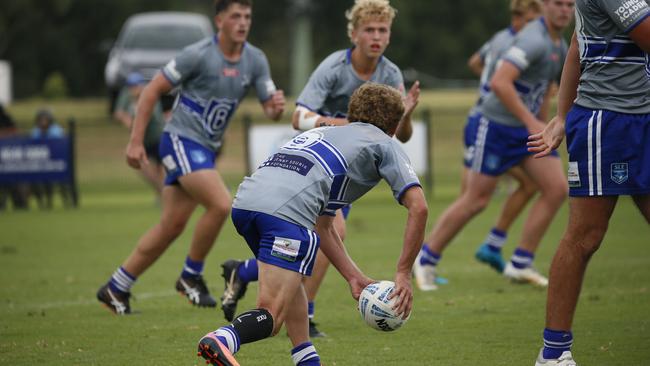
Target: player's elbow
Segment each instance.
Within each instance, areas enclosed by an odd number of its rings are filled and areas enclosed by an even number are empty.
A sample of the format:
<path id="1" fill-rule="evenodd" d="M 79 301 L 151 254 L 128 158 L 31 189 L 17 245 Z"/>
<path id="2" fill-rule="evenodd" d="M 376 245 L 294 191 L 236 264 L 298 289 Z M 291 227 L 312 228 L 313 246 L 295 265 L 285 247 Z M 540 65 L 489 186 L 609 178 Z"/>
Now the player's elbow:
<path id="1" fill-rule="evenodd" d="M 418 200 L 411 203 L 408 208 L 409 212 L 409 216 L 410 216 L 425 220 L 428 218 L 428 206 L 425 200 Z"/>

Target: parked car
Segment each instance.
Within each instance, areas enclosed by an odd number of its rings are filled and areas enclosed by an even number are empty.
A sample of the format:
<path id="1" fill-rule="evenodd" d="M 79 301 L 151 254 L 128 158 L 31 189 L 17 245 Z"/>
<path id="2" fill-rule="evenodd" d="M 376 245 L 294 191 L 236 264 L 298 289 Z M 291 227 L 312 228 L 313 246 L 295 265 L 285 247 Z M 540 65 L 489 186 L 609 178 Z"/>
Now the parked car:
<path id="1" fill-rule="evenodd" d="M 212 24 L 209 18 L 201 14 L 178 12 L 147 12 L 133 15 L 126 20 L 115 43 L 110 51 L 105 69 L 105 80 L 109 91 L 111 112 L 120 89 L 124 86 L 126 78 L 131 72 L 139 72 L 147 79 L 151 79 L 157 71 L 176 55 L 184 47 L 214 33 Z M 170 108 L 173 97 L 163 100 L 163 107 Z"/>

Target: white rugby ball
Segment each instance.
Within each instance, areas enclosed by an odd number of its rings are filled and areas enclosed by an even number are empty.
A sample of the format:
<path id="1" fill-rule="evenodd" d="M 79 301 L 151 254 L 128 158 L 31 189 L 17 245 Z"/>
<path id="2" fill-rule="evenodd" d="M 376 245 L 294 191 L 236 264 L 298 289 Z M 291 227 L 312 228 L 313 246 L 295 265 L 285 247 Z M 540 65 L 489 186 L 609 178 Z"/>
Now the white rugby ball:
<path id="1" fill-rule="evenodd" d="M 394 291 L 395 283 L 391 281 L 382 281 L 368 285 L 363 290 L 359 298 L 359 309 L 362 319 L 372 328 L 382 331 L 393 331 L 398 329 L 403 326 L 408 319 L 402 319 L 392 308 L 395 302 L 396 298 L 388 300 L 388 296 Z"/>

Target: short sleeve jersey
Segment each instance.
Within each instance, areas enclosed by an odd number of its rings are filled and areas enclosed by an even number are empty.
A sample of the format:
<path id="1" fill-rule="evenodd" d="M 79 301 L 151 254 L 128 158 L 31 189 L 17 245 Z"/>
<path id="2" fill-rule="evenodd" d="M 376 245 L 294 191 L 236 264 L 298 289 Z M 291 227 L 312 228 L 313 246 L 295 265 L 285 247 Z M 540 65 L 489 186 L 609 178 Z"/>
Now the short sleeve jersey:
<path id="1" fill-rule="evenodd" d="M 339 118 L 346 118 L 349 100 L 354 91 L 367 81 L 360 78 L 354 70 L 351 61 L 351 55 L 352 49 L 335 51 L 320 64 L 312 74 L 297 100 L 296 104 L 307 108 L 321 115 Z M 369 81 L 392 86 L 404 94 L 404 84 L 401 72 L 397 66 L 385 57 L 383 55 Z"/>
<path id="2" fill-rule="evenodd" d="M 361 122 L 355 122 L 348 125 L 337 127 L 323 127 L 310 130 L 295 137 L 264 162 L 250 177 L 246 177 L 239 187 L 232 207 L 265 213 L 307 228 L 313 228 L 319 215 L 335 215 L 335 211 L 363 196 L 383 179 L 387 181 L 393 192 L 394 197 L 401 203 L 402 196 L 409 188 L 420 184 L 407 156 L 396 141 L 373 125 Z"/>
<path id="3" fill-rule="evenodd" d="M 513 83 L 524 105 L 535 115 L 538 114 L 545 94 L 550 83 L 559 79 L 567 49 L 566 41 L 555 42 L 550 36 L 543 18 L 532 21 L 523 28 L 515 37 L 511 46 L 500 55 L 498 62 L 509 62 L 520 70 L 520 77 Z M 519 127 L 524 126 L 501 102 L 495 93 L 491 92 L 483 99 L 482 114 L 492 121 L 506 125 Z"/>
<path id="4" fill-rule="evenodd" d="M 650 15 L 650 7 L 647 0 L 577 0 L 576 5 L 576 19 L 575 32 L 578 40 L 581 66 L 581 73 L 576 104 L 593 109 L 603 109 L 625 113 L 645 114 L 650 113 L 650 56 L 635 44 L 628 35 L 631 30 Z"/>
<path id="5" fill-rule="evenodd" d="M 516 34 L 512 27 L 509 27 L 494 34 L 492 38 L 481 47 L 478 52 L 483 62 L 484 67 L 480 77 L 479 95 L 479 99 L 477 103 L 477 109 L 482 103 L 482 99 L 487 95 L 490 90 L 489 85 L 490 80 L 495 70 L 498 58 L 507 48 L 511 46 Z"/>
<path id="6" fill-rule="evenodd" d="M 236 62 L 227 61 L 218 45 L 218 39 L 216 35 L 188 46 L 162 69 L 162 73 L 173 86 L 180 86 L 180 95 L 170 121 L 164 130 L 188 138 L 216 151 L 220 148 L 225 130 L 239 103 L 252 85 L 255 89 L 259 100 L 264 103 L 277 90 L 271 78 L 267 59 L 262 51 L 248 43 L 244 45 L 240 59 Z"/>

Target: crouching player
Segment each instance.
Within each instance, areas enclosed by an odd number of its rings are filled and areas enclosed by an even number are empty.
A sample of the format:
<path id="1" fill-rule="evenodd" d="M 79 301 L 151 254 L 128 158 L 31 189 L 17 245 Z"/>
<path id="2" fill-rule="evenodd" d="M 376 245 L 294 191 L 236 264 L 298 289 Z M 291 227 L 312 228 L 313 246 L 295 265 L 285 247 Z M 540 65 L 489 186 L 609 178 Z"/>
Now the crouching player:
<path id="1" fill-rule="evenodd" d="M 207 334 L 199 342 L 199 355 L 215 365 L 239 365 L 233 356 L 243 344 L 253 342 L 275 335 L 284 323 L 293 346 L 291 353 L 295 365 L 305 366 L 320 365 L 320 359 L 308 336 L 307 300 L 302 281 L 303 276 L 310 276 L 319 247 L 349 284 L 353 298 L 358 299 L 363 288 L 373 281 L 362 273 L 349 256 L 333 224 L 336 210 L 356 200 L 384 179 L 388 182 L 397 201 L 408 209 L 403 246 L 395 277 L 396 310 L 405 317 L 410 313 L 412 302 L 412 290 L 410 282 L 410 270 L 423 239 L 428 210 L 422 189 L 406 155 L 398 144 L 392 138 L 404 111 L 401 93 L 392 87 L 368 82 L 360 87 L 351 97 L 348 113 L 350 124 L 342 127 L 322 127 L 305 132 L 287 143 L 275 154 L 268 158 L 251 177 L 247 177 L 239 187 L 233 203 L 232 218 L 237 230 L 244 238 L 258 260 L 259 272 L 259 288 L 257 308 L 240 314 L 232 323 Z M 318 235 L 313 230 L 317 223 L 321 229 Z"/>

